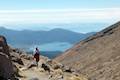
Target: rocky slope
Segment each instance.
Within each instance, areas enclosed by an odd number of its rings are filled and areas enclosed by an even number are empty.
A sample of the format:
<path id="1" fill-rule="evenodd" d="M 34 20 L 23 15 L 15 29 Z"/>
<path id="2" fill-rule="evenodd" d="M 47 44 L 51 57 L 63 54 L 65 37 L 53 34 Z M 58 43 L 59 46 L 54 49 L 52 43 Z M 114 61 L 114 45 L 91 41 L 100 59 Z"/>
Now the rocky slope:
<path id="1" fill-rule="evenodd" d="M 84 75 L 80 74 L 79 74 L 70 68 L 65 66 L 61 64 L 56 62 L 56 61 L 46 58 L 48 57 L 40 56 L 40 61 L 38 67 L 36 65 L 32 55 L 29 55 L 25 52 L 18 49 L 10 48 L 12 47 L 8 46 L 5 38 L 6 37 L 0 36 L 0 80 L 89 80 Z"/>
<path id="2" fill-rule="evenodd" d="M 11 49 L 12 60 L 14 64 L 14 66 L 15 64 L 18 70 L 17 73 L 17 77 L 21 80 L 88 80 L 87 77 L 81 74 L 79 74 L 73 70 L 68 67 L 61 65 L 63 64 L 58 63 L 55 61 L 43 56 L 40 56 L 40 61 L 38 67 L 36 67 L 36 65 L 33 59 L 33 56 L 31 55 L 29 55 L 26 53 L 16 49 Z"/>
<path id="3" fill-rule="evenodd" d="M 65 65 L 69 66 L 76 69 L 78 72 L 83 74 L 89 77 L 90 80 L 120 80 L 120 22 L 114 24 L 107 28 L 103 30 L 92 36 L 91 36 L 77 44 L 72 48 L 68 50 L 63 54 L 55 59 L 56 60 L 64 64 Z"/>

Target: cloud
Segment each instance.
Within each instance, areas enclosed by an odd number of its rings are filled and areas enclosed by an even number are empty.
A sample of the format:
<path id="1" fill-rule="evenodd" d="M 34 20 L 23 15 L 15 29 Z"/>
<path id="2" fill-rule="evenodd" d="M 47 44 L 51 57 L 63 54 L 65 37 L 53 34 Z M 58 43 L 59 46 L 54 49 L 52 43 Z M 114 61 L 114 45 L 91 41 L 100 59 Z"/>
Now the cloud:
<path id="1" fill-rule="evenodd" d="M 100 8 L 102 9 L 98 8 L 100 9 L 48 9 L 32 10 L 0 10 L 0 24 L 27 24 L 38 23 L 36 24 L 41 23 L 79 23 L 96 22 L 111 22 L 115 21 L 113 22 L 120 20 L 120 8 Z"/>

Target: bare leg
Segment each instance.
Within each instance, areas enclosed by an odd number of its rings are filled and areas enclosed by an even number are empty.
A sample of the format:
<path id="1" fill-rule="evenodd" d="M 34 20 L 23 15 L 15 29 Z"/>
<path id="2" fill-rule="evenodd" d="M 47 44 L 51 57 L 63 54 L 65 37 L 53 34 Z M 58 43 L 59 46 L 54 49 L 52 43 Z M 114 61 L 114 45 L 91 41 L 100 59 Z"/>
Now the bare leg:
<path id="1" fill-rule="evenodd" d="M 36 65 L 38 68 L 38 62 L 36 60 Z"/>

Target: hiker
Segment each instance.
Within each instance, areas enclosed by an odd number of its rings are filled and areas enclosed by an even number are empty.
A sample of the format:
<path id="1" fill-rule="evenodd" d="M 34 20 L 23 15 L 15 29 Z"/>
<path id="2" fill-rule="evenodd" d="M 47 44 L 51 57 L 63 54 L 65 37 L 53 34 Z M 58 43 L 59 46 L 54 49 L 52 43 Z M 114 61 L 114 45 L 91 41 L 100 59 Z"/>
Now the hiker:
<path id="1" fill-rule="evenodd" d="M 40 52 L 38 48 L 36 48 L 34 54 L 34 59 L 36 60 L 36 64 L 38 68 L 38 64 L 40 56 Z"/>

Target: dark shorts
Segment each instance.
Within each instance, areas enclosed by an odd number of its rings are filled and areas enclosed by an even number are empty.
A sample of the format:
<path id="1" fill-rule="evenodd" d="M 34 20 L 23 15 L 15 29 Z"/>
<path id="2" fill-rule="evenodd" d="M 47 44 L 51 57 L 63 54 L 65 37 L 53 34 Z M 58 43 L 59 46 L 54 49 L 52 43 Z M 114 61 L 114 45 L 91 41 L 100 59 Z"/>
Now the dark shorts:
<path id="1" fill-rule="evenodd" d="M 34 57 L 36 60 L 36 62 L 39 62 L 39 57 L 40 59 L 39 54 L 35 54 Z"/>

